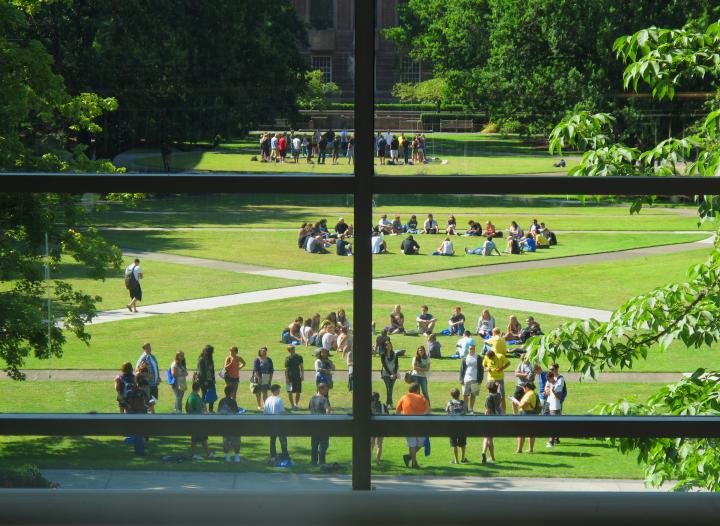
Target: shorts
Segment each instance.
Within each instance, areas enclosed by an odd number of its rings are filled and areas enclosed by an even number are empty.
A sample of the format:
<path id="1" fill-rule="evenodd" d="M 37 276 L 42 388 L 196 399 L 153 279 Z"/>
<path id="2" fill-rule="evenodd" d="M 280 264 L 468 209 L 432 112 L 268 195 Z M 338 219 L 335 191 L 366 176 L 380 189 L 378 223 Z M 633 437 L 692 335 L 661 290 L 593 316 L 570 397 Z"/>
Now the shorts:
<path id="1" fill-rule="evenodd" d="M 406 437 L 406 440 L 408 447 L 413 448 L 419 448 L 424 447 L 425 442 L 426 438 L 424 437 Z"/>
<path id="2" fill-rule="evenodd" d="M 557 416 L 562 415 L 562 409 L 555 410 L 549 409 L 549 415 L 553 416 Z"/>
<path id="3" fill-rule="evenodd" d="M 226 385 L 235 386 L 239 385 L 239 378 L 235 378 L 227 376 L 224 378 Z"/>
<path id="4" fill-rule="evenodd" d="M 139 284 L 134 288 L 129 290 L 129 295 L 131 300 L 133 299 L 137 299 L 138 301 L 142 301 L 142 290 L 140 285 Z"/>
<path id="5" fill-rule="evenodd" d="M 253 394 L 264 393 L 268 391 L 270 386 L 267 384 L 257 384 L 259 385 L 255 385 L 252 389 Z"/>
<path id="6" fill-rule="evenodd" d="M 159 398 L 159 394 L 158 387 L 157 385 L 155 386 L 150 386 L 150 396 L 155 398 L 157 401 Z"/>
<path id="7" fill-rule="evenodd" d="M 200 443 L 208 440 L 208 437 L 206 436 L 201 436 L 193 435 L 195 436 L 191 436 L 191 442 L 194 443 Z"/>
<path id="8" fill-rule="evenodd" d="M 240 437 L 238 436 L 231 436 L 227 437 L 223 437 L 223 445 L 229 449 L 236 449 L 240 447 Z"/>
<path id="9" fill-rule="evenodd" d="M 467 437 L 450 437 L 450 443 L 451 447 L 466 447 L 467 443 Z"/>
<path id="10" fill-rule="evenodd" d="M 494 382 L 497 386 L 497 391 L 504 399 L 505 393 L 504 380 L 494 380 Z"/>
<path id="11" fill-rule="evenodd" d="M 524 395 L 524 391 L 523 387 L 517 385 L 513 394 L 513 397 L 517 399 L 517 400 L 521 400 Z"/>
<path id="12" fill-rule="evenodd" d="M 462 395 L 465 396 L 473 395 L 476 396 L 478 395 L 480 390 L 480 386 L 479 382 L 475 381 L 471 381 L 469 382 L 465 382 L 462 387 Z"/>
<path id="13" fill-rule="evenodd" d="M 300 380 L 290 380 L 286 387 L 288 392 L 299 394 L 302 392 L 302 381 Z"/>

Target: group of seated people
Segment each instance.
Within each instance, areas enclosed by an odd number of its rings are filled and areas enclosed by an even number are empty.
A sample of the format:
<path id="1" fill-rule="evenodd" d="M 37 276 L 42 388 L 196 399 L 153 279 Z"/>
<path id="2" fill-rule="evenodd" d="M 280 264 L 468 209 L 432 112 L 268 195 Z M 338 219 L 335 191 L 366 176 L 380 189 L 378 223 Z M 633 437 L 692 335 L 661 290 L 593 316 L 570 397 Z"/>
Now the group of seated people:
<path id="1" fill-rule="evenodd" d="M 346 315 L 345 310 L 341 308 L 328 314 L 324 319 L 317 312 L 314 316 L 305 318 L 298 317 L 281 333 L 281 343 L 296 345 L 312 346 L 330 351 L 340 351 L 344 357 L 352 348 L 352 327 Z"/>
<path id="2" fill-rule="evenodd" d="M 337 255 L 342 256 L 352 256 L 352 244 L 347 240 L 353 236 L 353 226 L 345 222 L 344 218 L 339 218 L 334 228 L 334 232 L 330 232 L 327 225 L 327 220 L 323 218 L 314 224 L 305 222 L 303 223 L 298 231 L 298 248 L 303 249 L 307 252 L 317 254 L 325 254 L 330 253 L 329 247 L 335 246 Z"/>

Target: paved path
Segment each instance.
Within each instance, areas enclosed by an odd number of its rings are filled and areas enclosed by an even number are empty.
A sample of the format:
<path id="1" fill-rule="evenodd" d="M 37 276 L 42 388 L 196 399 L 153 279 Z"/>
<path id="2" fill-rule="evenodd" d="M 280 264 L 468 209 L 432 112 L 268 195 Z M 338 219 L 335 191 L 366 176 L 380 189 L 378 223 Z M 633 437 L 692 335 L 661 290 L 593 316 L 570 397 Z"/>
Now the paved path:
<path id="1" fill-rule="evenodd" d="M 407 282 L 416 282 L 442 280 L 494 274 L 505 272 L 540 269 L 620 260 L 648 256 L 652 256 L 683 252 L 699 249 L 708 248 L 713 242 L 713 237 L 695 242 L 633 249 L 610 252 L 527 261 L 518 261 L 440 271 L 436 271 L 396 277 L 380 278 L 386 280 L 401 280 Z M 479 258 L 484 256 L 475 256 Z"/>
<path id="2" fill-rule="evenodd" d="M 28 380 L 37 381 L 97 381 L 108 382 L 113 380 L 119 373 L 115 370 L 46 369 L 44 370 L 24 370 Z M 640 383 L 658 383 L 667 384 L 679 381 L 684 376 L 688 376 L 692 373 L 681 373 L 677 372 L 665 373 L 654 373 L 624 372 L 620 373 L 604 372 L 598 376 L 597 382 L 604 383 L 623 383 L 627 382 Z M 433 371 L 430 377 L 430 382 L 458 382 L 458 372 L 450 371 Z M 581 373 L 567 372 L 563 375 L 569 383 L 581 382 Z M 334 380 L 342 382 L 347 381 L 347 371 L 336 371 L 333 376 Z M 240 378 L 242 382 L 248 381 L 249 371 L 240 371 Z M 506 373 L 506 382 L 514 384 L 514 372 Z M 379 371 L 373 371 L 373 381 L 381 381 Z M 312 382 L 313 376 L 309 370 L 306 376 L 308 382 Z M 0 381 L 9 379 L 3 371 L 0 375 Z M 584 382 L 596 382 L 592 380 L 582 380 Z"/>
<path id="3" fill-rule="evenodd" d="M 60 492 L 64 489 L 144 490 L 151 491 L 175 490 L 186 491 L 216 491 L 249 492 L 270 488 L 278 494 L 290 491 L 316 491 L 337 493 L 351 491 L 351 475 L 323 475 L 288 473 L 237 473 L 157 471 L 85 470 L 41 469 L 43 475 L 50 480 L 60 484 Z M 485 491 L 590 491 L 625 492 L 669 491 L 672 484 L 666 484 L 662 489 L 656 490 L 646 488 L 641 480 L 611 479 L 477 477 L 439 477 L 415 475 L 409 476 L 374 475 L 372 481 L 373 488 L 380 492 L 393 492 L 414 491 L 431 492 L 446 491 L 450 492 Z"/>

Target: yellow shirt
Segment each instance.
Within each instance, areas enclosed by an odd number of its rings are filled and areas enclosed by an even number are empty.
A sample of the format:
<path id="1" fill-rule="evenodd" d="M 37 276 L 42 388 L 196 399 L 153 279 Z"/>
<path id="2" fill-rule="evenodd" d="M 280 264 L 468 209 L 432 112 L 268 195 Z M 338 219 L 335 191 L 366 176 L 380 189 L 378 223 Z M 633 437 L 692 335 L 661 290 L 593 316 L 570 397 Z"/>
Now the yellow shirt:
<path id="1" fill-rule="evenodd" d="M 507 344 L 505 339 L 501 336 L 494 336 L 487 340 L 487 342 L 491 347 L 491 349 L 495 352 L 496 356 L 501 354 L 504 355 L 507 353 Z"/>
<path id="2" fill-rule="evenodd" d="M 539 245 L 548 245 L 549 243 L 546 237 L 542 234 L 538 234 L 536 237 L 536 244 Z"/>
<path id="3" fill-rule="evenodd" d="M 520 401 L 520 408 L 527 412 L 531 412 L 535 409 L 537 402 L 537 397 L 535 391 L 530 390 L 525 393 Z"/>
<path id="4" fill-rule="evenodd" d="M 491 380 L 496 381 L 500 381 L 504 380 L 504 370 L 500 371 L 495 370 L 506 366 L 510 364 L 510 362 L 504 354 L 497 354 L 495 359 L 491 359 L 487 356 L 484 357 L 482 362 L 483 368 L 489 372 L 489 376 Z"/>

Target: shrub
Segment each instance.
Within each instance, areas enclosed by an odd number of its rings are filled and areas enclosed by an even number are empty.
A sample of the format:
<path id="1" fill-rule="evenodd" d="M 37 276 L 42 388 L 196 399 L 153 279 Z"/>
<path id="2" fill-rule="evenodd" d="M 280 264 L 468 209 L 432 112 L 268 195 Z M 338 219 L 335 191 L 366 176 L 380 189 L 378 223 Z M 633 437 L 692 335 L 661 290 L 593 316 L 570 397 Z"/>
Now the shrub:
<path id="1" fill-rule="evenodd" d="M 491 134 L 498 133 L 498 129 L 497 125 L 493 122 L 488 122 L 483 128 L 480 133 Z"/>
<path id="2" fill-rule="evenodd" d="M 16 468 L 6 468 L 0 469 L 0 487 L 9 488 L 53 488 L 58 486 L 51 482 L 44 477 L 37 466 L 33 465 L 23 465 Z"/>

